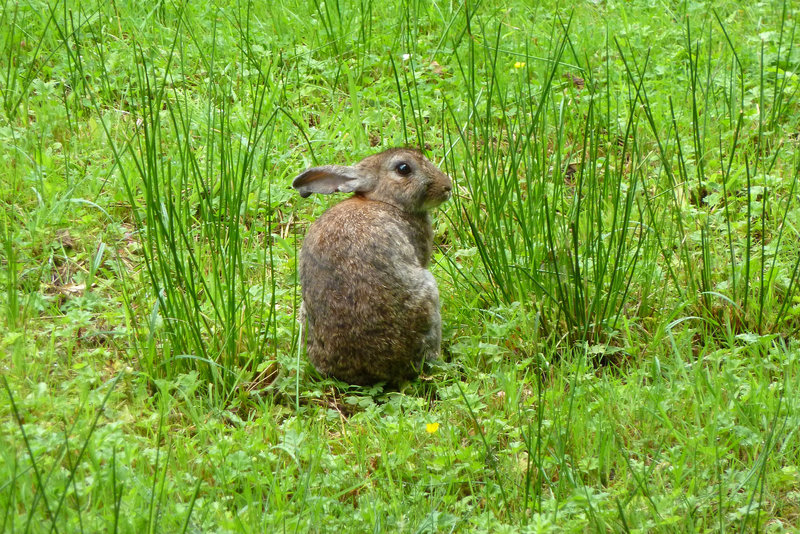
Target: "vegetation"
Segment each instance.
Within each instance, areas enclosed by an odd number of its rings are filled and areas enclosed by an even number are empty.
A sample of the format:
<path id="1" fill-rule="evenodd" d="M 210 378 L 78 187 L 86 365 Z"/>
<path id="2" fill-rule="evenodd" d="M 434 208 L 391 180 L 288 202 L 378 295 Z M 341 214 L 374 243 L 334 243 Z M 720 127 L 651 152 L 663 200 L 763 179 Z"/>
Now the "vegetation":
<path id="1" fill-rule="evenodd" d="M 791 531 L 800 525 L 800 114 L 798 7 L 790 2 L 608 0 L 601 2 L 354 0 L 255 2 L 4 1 L 0 13 L 0 237 L 0 532 L 344 531 L 349 532 Z M 288 184 L 309 165 L 353 162 L 384 147 L 421 146 L 454 180 L 457 194 L 435 214 L 436 250 L 432 269 L 439 282 L 444 326 L 442 362 L 400 389 L 352 387 L 316 376 L 298 342 L 296 256 L 309 223 L 338 198 L 298 198 Z"/>

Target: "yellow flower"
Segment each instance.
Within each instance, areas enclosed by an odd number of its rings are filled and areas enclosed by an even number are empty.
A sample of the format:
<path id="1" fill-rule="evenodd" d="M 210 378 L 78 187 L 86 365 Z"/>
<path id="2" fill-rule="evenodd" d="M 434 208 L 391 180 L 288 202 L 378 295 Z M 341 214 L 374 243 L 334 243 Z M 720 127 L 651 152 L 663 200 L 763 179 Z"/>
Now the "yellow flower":
<path id="1" fill-rule="evenodd" d="M 515 61 L 514 67 L 515 69 L 519 69 L 525 67 L 526 63 L 517 61 L 516 63 Z"/>
<path id="2" fill-rule="evenodd" d="M 437 432 L 439 428 L 439 423 L 435 422 L 436 423 L 427 423 L 426 426 L 426 432 L 430 434 L 433 434 Z"/>

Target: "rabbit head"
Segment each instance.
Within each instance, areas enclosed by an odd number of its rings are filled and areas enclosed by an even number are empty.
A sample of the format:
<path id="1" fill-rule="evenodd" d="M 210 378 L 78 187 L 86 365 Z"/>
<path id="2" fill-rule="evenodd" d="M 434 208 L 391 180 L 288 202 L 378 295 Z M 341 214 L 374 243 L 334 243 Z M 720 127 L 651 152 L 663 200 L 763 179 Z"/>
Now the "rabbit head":
<path id="1" fill-rule="evenodd" d="M 415 149 L 395 148 L 369 156 L 352 166 L 327 165 L 308 169 L 293 180 L 292 185 L 304 199 L 313 193 L 328 194 L 339 192 L 352 192 L 367 199 L 384 202 L 410 213 L 428 211 L 449 199 L 452 188 L 451 179 Z"/>

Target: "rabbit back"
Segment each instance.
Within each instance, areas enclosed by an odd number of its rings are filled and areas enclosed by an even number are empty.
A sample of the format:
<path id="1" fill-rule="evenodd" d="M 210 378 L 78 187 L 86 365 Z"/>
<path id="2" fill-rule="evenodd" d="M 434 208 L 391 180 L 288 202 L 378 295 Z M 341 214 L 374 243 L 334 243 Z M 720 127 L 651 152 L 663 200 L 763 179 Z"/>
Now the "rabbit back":
<path id="1" fill-rule="evenodd" d="M 409 213 L 387 203 L 369 200 L 357 195 L 330 208 L 311 226 L 300 253 L 299 272 L 302 291 L 307 353 L 312 364 L 323 374 L 351 383 L 365 385 L 381 381 L 397 383 L 417 376 L 424 360 L 437 357 L 441 340 L 441 325 L 438 289 L 432 274 L 427 270 L 432 246 L 432 230 L 427 212 Z"/>

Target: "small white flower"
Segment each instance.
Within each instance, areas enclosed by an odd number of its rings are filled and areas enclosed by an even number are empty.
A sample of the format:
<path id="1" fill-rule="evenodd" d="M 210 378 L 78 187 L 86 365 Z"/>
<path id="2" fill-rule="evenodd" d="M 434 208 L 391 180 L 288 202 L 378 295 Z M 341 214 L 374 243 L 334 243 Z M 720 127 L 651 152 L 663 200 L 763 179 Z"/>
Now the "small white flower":
<path id="1" fill-rule="evenodd" d="M 402 59 L 403 61 L 407 61 L 412 57 L 411 54 L 405 53 L 407 54 L 403 54 Z"/>

